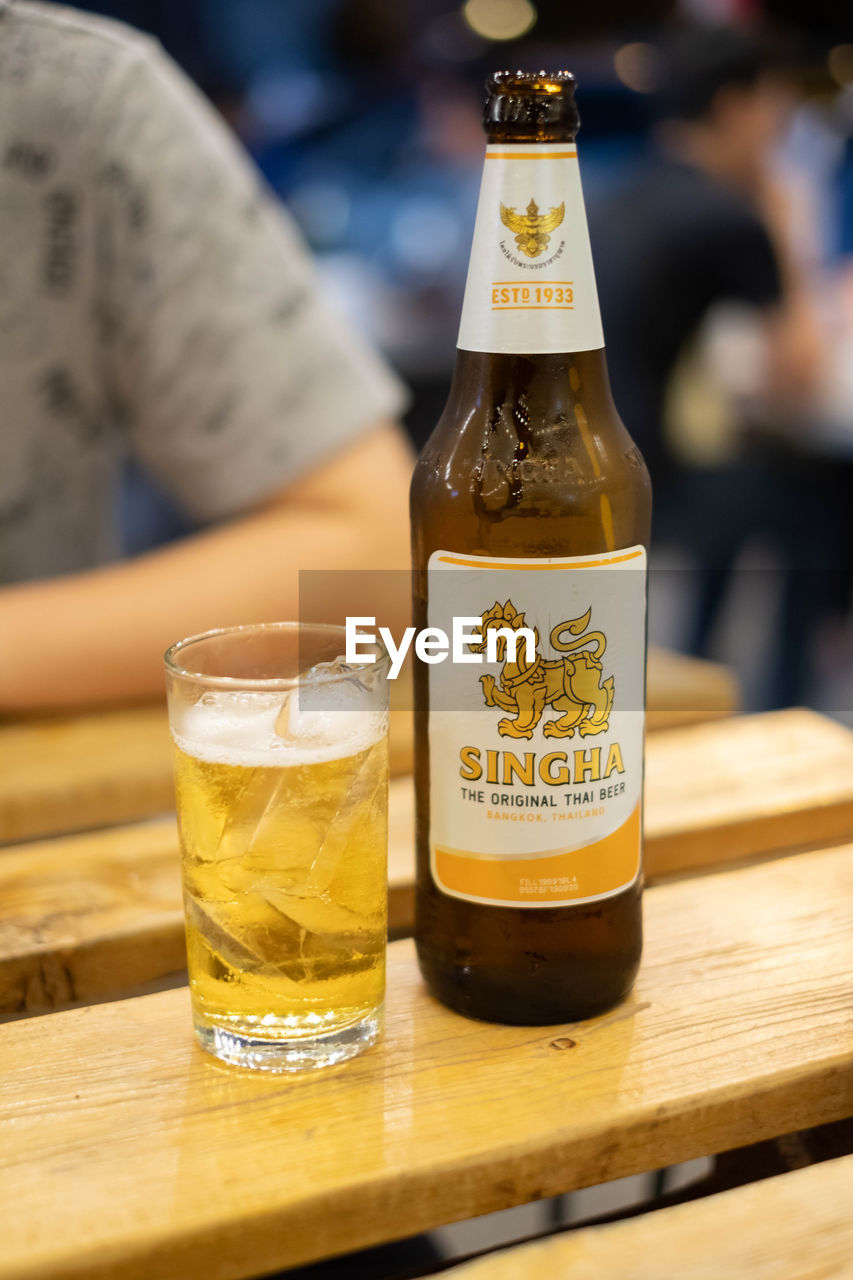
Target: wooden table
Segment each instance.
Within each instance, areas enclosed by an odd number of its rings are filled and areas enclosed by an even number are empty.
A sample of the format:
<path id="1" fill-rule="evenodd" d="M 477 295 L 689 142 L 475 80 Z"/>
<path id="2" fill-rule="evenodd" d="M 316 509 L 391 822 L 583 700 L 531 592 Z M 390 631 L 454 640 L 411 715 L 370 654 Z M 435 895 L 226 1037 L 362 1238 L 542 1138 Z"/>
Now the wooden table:
<path id="1" fill-rule="evenodd" d="M 236 1280 L 853 1115 L 853 734 L 811 712 L 793 711 L 669 730 L 649 738 L 646 803 L 652 885 L 646 896 L 646 944 L 640 977 L 628 1002 L 600 1019 L 555 1027 L 511 1028 L 467 1021 L 432 1001 L 422 989 L 410 940 L 389 947 L 388 1027 L 383 1043 L 351 1063 L 310 1078 L 265 1077 L 225 1068 L 194 1046 L 185 987 L 8 1022 L 0 1030 L 0 1162 L 7 1191 L 0 1208 L 0 1280 L 131 1278 Z M 20 844 L 0 852 L 0 991 L 19 1011 L 120 993 L 182 961 L 176 899 L 176 847 L 172 822 L 161 820 Z M 850 1248 L 849 1158 L 643 1218 L 566 1235 L 468 1265 L 461 1277 L 604 1276 L 753 1279 L 843 1275 Z M 394 878 L 400 902 L 411 889 L 411 784 L 394 783 Z"/>
<path id="2" fill-rule="evenodd" d="M 444 1009 L 424 994 L 408 940 L 390 947 L 388 1025 L 384 1043 L 354 1062 L 320 1077 L 262 1078 L 221 1067 L 192 1044 L 186 988 L 10 1023 L 0 1038 L 0 1163 L 8 1193 L 0 1206 L 0 1277 L 241 1277 L 421 1231 L 437 1225 L 839 1118 L 853 1110 L 850 968 L 853 960 L 853 844 L 650 889 L 646 910 L 647 947 L 640 978 L 630 1001 L 612 1013 L 585 1023 L 547 1028 L 513 1028 L 474 1023 Z"/>

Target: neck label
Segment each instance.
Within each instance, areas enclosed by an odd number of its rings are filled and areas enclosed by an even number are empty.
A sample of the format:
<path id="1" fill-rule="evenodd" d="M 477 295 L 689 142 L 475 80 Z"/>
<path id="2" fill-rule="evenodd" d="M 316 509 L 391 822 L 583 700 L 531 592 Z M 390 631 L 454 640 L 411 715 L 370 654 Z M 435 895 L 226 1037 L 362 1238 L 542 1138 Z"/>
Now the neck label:
<path id="1" fill-rule="evenodd" d="M 458 342 L 459 349 L 512 354 L 559 353 L 601 349 L 604 344 L 575 144 L 494 145 L 487 148 Z"/>

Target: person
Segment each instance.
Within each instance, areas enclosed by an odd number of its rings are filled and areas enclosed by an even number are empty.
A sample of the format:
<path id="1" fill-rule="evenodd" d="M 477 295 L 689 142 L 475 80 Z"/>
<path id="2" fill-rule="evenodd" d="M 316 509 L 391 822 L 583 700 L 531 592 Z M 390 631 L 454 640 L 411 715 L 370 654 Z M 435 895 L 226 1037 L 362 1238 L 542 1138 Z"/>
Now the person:
<path id="1" fill-rule="evenodd" d="M 0 714 L 145 698 L 162 689 L 161 653 L 172 640 L 213 626 L 298 616 L 300 569 L 407 568 L 409 449 L 397 420 L 407 393 L 374 353 L 328 306 L 289 218 L 271 198 L 222 121 L 153 40 L 118 23 L 49 4 L 0 1 L 0 602 Z M 134 458 L 201 528 L 179 542 L 118 562 L 117 477 L 124 456 Z M 326 608 L 329 620 L 364 611 L 356 575 L 335 575 Z M 389 621 L 402 622 L 407 610 L 406 585 L 386 590 Z"/>
<path id="2" fill-rule="evenodd" d="M 820 529 L 821 522 L 802 486 L 795 495 L 796 512 L 773 459 L 747 446 L 736 459 L 717 466 L 686 465 L 673 450 L 664 427 L 666 397 L 674 372 L 714 306 L 724 302 L 744 303 L 759 320 L 765 354 L 764 399 L 768 411 L 801 407 L 803 417 L 822 373 L 821 334 L 807 274 L 796 254 L 790 199 L 773 172 L 772 155 L 785 123 L 791 93 L 771 53 L 750 31 L 699 25 L 678 30 L 664 45 L 662 111 L 654 151 L 642 167 L 601 202 L 590 222 L 614 400 L 649 465 L 655 496 L 654 541 L 676 543 L 690 551 L 697 566 L 697 594 L 685 644 L 694 653 L 707 657 L 715 623 L 740 550 L 758 536 L 780 545 L 787 564 L 779 642 L 774 642 L 764 700 L 782 706 L 802 692 L 806 679 L 805 614 L 820 607 L 812 593 L 804 600 L 805 564 L 814 562 L 815 548 L 796 528 Z"/>
<path id="3" fill-rule="evenodd" d="M 664 500 L 676 467 L 663 431 L 665 393 L 675 367 L 715 303 L 745 303 L 762 316 L 769 352 L 768 383 L 782 402 L 807 394 L 813 386 L 819 366 L 819 333 L 804 280 L 791 249 L 786 196 L 771 172 L 771 154 L 784 126 L 790 92 L 762 44 L 748 32 L 726 27 L 690 26 L 673 33 L 664 44 L 662 110 L 653 148 L 634 172 L 599 203 L 590 222 L 614 397 L 649 465 L 659 502 Z"/>

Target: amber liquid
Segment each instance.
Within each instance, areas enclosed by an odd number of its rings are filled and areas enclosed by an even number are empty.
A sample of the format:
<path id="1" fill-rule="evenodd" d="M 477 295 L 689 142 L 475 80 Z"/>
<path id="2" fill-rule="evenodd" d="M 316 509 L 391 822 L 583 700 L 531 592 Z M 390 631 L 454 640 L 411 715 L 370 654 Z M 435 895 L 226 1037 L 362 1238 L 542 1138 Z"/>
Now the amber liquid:
<path id="1" fill-rule="evenodd" d="M 283 767 L 256 767 L 201 759 L 176 748 L 176 791 L 183 860 L 189 978 L 195 1015 L 202 1023 L 246 1036 L 289 1039 L 318 1036 L 354 1024 L 382 1005 L 385 979 L 388 744 L 384 739 L 352 755 Z"/>
<path id="2" fill-rule="evenodd" d="M 618 416 L 610 394 L 604 352 L 515 356 L 460 351 L 448 405 L 416 466 L 411 493 L 414 578 L 414 625 L 427 626 L 427 564 L 432 551 L 444 549 L 493 557 L 561 557 L 592 554 L 649 543 L 651 494 L 647 469 Z M 545 1024 L 592 1016 L 619 1001 L 632 986 L 642 946 L 641 885 L 587 906 L 516 908 L 471 903 L 438 891 L 430 871 L 429 755 L 428 720 L 430 668 L 419 662 L 415 669 L 415 705 L 417 885 L 415 934 L 420 967 L 430 991 L 448 1006 L 473 1017 L 508 1023 Z"/>

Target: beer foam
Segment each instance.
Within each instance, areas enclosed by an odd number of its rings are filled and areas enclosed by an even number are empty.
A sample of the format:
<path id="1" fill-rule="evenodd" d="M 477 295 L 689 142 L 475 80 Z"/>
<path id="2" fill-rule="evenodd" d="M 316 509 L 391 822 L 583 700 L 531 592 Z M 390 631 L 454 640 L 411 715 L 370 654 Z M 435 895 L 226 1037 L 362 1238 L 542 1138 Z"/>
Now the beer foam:
<path id="1" fill-rule="evenodd" d="M 342 701 L 340 706 L 329 705 L 334 695 L 325 689 L 322 696 L 323 705 L 309 709 L 294 705 L 288 718 L 288 732 L 286 737 L 275 729 L 285 698 L 279 693 L 226 692 L 206 693 L 194 704 L 173 715 L 172 738 L 181 751 L 210 763 L 248 767 L 290 767 L 322 763 L 350 756 L 367 749 L 382 738 L 387 725 L 386 713 L 372 708 L 353 709 L 352 702 Z"/>

